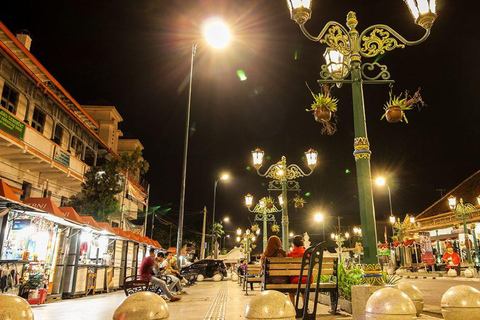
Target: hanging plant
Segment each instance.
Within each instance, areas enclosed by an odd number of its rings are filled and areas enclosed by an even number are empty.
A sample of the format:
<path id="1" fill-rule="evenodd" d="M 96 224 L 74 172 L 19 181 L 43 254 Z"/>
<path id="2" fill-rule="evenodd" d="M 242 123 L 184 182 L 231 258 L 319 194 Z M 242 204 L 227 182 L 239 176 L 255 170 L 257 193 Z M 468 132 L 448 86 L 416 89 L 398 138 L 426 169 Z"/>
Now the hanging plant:
<path id="1" fill-rule="evenodd" d="M 265 203 L 266 207 L 270 209 L 273 208 L 274 204 L 274 202 L 273 197 L 272 199 L 269 195 L 269 197 L 265 197 Z"/>
<path id="2" fill-rule="evenodd" d="M 408 91 L 406 91 L 403 100 L 401 94 L 397 96 L 393 95 L 391 91 L 389 95 L 390 99 L 384 106 L 385 112 L 381 118 L 381 120 L 385 118 L 390 123 L 404 122 L 408 124 L 408 121 L 405 112 L 411 110 L 416 107 L 419 109 L 425 105 L 420 94 L 420 87 L 413 96 L 410 96 Z"/>
<path id="3" fill-rule="evenodd" d="M 272 232 L 277 233 L 278 233 L 280 228 L 278 224 L 275 223 L 271 225 L 271 228 Z"/>
<path id="4" fill-rule="evenodd" d="M 301 197 L 297 194 L 294 198 L 293 200 L 294 204 L 294 207 L 298 209 L 299 208 L 303 208 L 305 203 L 307 202 Z"/>
<path id="5" fill-rule="evenodd" d="M 331 92 L 331 87 L 325 84 L 322 87 L 322 93 L 314 94 L 306 82 L 308 88 L 314 99 L 313 103 L 311 105 L 310 109 L 306 109 L 307 112 L 312 112 L 316 121 L 321 123 L 323 127 L 322 126 L 321 134 L 333 135 L 337 129 L 336 125 L 337 121 L 336 113 L 337 109 L 338 99 L 332 97 Z"/>
<path id="6" fill-rule="evenodd" d="M 251 227 L 252 232 L 255 233 L 258 229 L 259 231 L 259 228 L 258 224 L 253 224 Z"/>

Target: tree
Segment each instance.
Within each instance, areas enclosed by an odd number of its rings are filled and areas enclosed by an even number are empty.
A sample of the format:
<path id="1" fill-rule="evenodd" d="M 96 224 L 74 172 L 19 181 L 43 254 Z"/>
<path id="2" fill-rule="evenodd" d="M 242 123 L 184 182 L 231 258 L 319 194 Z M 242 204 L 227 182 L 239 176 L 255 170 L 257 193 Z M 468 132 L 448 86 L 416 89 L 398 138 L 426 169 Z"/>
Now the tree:
<path id="1" fill-rule="evenodd" d="M 125 226 L 124 225 L 124 201 L 126 194 L 128 183 L 129 176 L 135 176 L 139 173 L 143 175 L 147 172 L 149 168 L 149 164 L 143 157 L 142 148 L 138 147 L 133 151 L 126 151 L 121 154 L 119 159 L 112 160 L 114 165 L 124 172 L 125 176 L 123 187 L 123 193 L 121 205 L 121 227 Z"/>
<path id="2" fill-rule="evenodd" d="M 99 167 L 91 167 L 85 175 L 85 181 L 82 185 L 82 192 L 71 197 L 69 205 L 75 208 L 78 213 L 86 215 L 92 215 L 98 221 L 108 221 L 112 214 L 119 212 L 119 203 L 116 197 L 122 190 L 121 179 L 117 161 L 107 161 L 106 165 Z"/>

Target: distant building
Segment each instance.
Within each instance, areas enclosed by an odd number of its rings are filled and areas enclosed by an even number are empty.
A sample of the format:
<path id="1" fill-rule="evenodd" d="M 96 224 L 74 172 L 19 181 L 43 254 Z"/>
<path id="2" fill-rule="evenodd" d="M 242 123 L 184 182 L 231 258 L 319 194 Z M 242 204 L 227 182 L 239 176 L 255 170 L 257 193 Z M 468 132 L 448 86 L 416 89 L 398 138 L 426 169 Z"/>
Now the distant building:
<path id="1" fill-rule="evenodd" d="M 65 206 L 69 197 L 80 192 L 85 172 L 92 166 L 103 163 L 109 157 L 117 157 L 119 152 L 134 150 L 136 146 L 143 147 L 138 140 L 121 140 L 122 133 L 117 124 L 123 120 L 114 106 L 81 106 L 29 51 L 32 40 L 28 34 L 24 32 L 15 36 L 0 21 L 0 89 L 1 93 L 0 120 L 0 178 L 4 179 L 23 200 L 32 197 L 50 197 L 57 206 Z M 137 210 L 144 210 L 146 199 L 146 182 L 138 176 L 131 177 L 123 209 L 131 220 L 137 217 Z"/>

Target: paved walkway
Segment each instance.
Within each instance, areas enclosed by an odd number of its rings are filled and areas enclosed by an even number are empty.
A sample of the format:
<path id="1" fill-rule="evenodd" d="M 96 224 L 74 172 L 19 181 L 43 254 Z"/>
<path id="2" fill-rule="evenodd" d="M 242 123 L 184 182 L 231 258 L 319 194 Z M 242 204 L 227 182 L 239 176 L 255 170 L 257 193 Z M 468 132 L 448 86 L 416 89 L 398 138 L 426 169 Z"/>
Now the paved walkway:
<path id="1" fill-rule="evenodd" d="M 227 320 L 244 319 L 245 309 L 248 303 L 260 290 L 256 288 L 246 296 L 236 282 L 227 280 L 222 282 L 205 281 L 187 289 L 187 294 L 182 295 L 182 300 L 177 302 L 169 302 L 170 320 Z M 85 298 L 66 300 L 33 307 L 36 320 L 104 320 L 111 319 L 115 309 L 125 298 L 123 291 L 119 291 L 113 293 L 96 295 Z M 328 314 L 328 306 L 319 305 L 317 319 L 328 320 L 333 319 L 353 319 L 347 315 L 332 315 Z M 428 317 L 423 317 L 419 319 L 432 319 Z"/>

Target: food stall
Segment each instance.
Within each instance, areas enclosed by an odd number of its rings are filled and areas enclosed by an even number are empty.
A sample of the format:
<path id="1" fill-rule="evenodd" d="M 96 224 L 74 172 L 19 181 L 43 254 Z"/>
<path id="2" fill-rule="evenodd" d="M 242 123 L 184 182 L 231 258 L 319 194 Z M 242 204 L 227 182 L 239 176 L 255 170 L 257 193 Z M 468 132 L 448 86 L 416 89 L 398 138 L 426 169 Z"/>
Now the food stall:
<path id="1" fill-rule="evenodd" d="M 101 287 L 105 283 L 106 269 L 109 265 L 111 259 L 108 253 L 108 235 L 104 231 L 91 216 L 79 216 L 84 223 L 83 227 L 76 230 L 75 234 L 71 237 L 69 258 L 67 262 L 67 266 L 63 288 L 63 296 L 70 298 L 83 295 L 94 294 L 97 287 L 97 281 Z"/>
<path id="2" fill-rule="evenodd" d="M 116 237 L 115 230 L 106 222 L 99 222 L 98 225 L 102 228 L 104 235 L 108 240 L 108 244 L 106 249 L 107 251 L 103 253 L 104 258 L 103 262 L 105 270 L 105 281 L 101 284 L 97 279 L 96 287 L 96 291 L 105 291 L 109 292 L 114 289 L 113 276 L 113 268 L 115 257 L 114 258 L 115 250 L 115 245 Z"/>
<path id="3" fill-rule="evenodd" d="M 61 281 L 61 273 L 56 273 L 56 264 L 58 253 L 64 251 L 66 240 L 74 224 L 64 219 L 64 216 L 50 198 L 29 198 L 23 203 L 13 197 L 6 205 L 5 217 L 2 222 L 1 237 L 1 256 L 0 261 L 1 269 L 10 273 L 12 279 L 7 286 L 16 287 L 11 293 L 16 293 L 25 298 L 32 304 L 39 304 L 45 301 L 47 294 L 55 295 L 54 286 L 55 281 Z"/>
<path id="4" fill-rule="evenodd" d="M 117 227 L 112 228 L 115 232 L 116 238 L 115 242 L 113 260 L 114 261 L 113 266 L 114 267 L 113 274 L 113 288 L 117 289 L 123 286 L 123 282 L 125 277 L 126 269 L 127 249 L 129 240 L 128 236 L 121 228 Z"/>
<path id="5" fill-rule="evenodd" d="M 137 238 L 133 232 L 129 231 L 124 231 L 127 236 L 129 240 L 126 244 L 126 258 L 125 273 L 125 277 L 129 277 L 135 275 L 136 275 L 137 255 L 138 246 L 138 242 Z"/>

